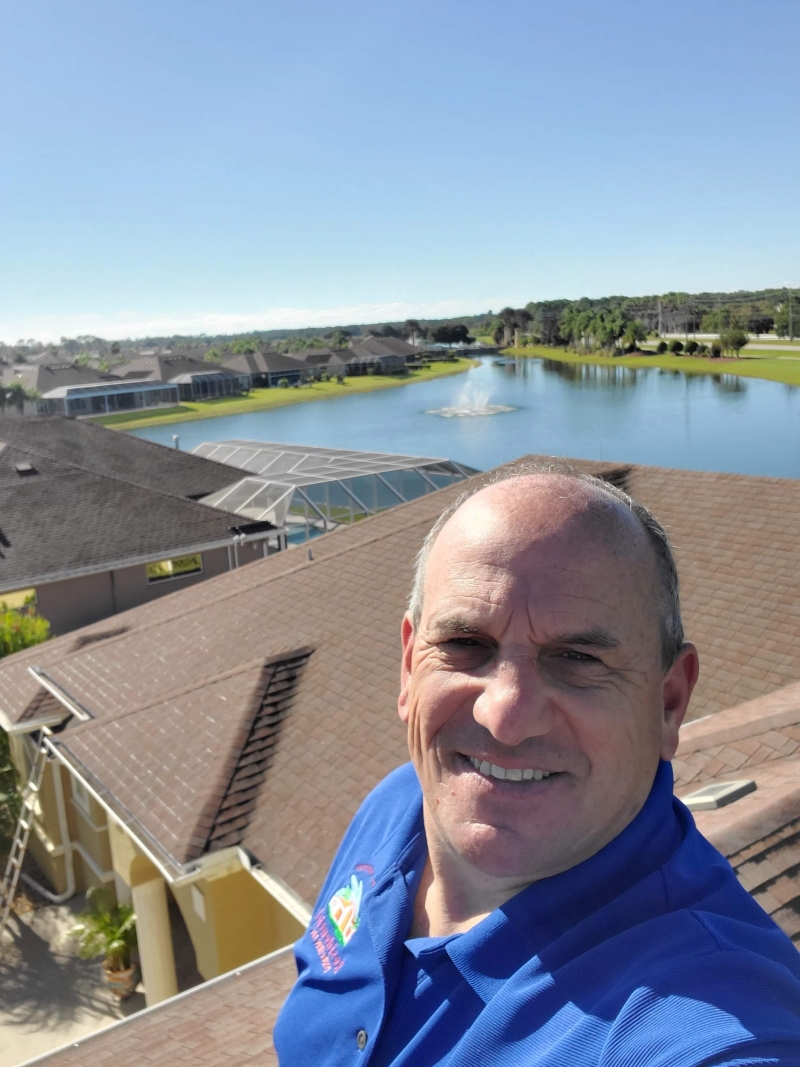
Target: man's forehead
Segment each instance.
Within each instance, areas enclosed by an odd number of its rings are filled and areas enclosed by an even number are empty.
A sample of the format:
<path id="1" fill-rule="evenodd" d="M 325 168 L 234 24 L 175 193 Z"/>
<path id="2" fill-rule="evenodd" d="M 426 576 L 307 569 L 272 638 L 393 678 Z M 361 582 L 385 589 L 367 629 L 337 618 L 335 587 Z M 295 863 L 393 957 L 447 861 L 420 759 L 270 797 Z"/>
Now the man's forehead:
<path id="1" fill-rule="evenodd" d="M 530 547 L 546 545 L 569 545 L 571 550 L 607 548 L 616 554 L 622 550 L 634 556 L 647 551 L 646 538 L 640 524 L 628 510 L 589 483 L 560 475 L 543 474 L 514 478 L 485 488 L 466 501 L 443 527 L 432 548 L 430 558 L 446 555 L 449 561 L 474 558 L 503 560 Z"/>
<path id="2" fill-rule="evenodd" d="M 575 593 L 601 593 L 597 586 L 638 584 L 650 594 L 652 587 L 654 556 L 638 520 L 620 505 L 579 481 L 547 476 L 541 481 L 526 477 L 492 486 L 469 499 L 450 519 L 434 542 L 428 561 L 425 585 L 428 611 L 437 611 L 445 606 L 442 600 L 477 597 L 485 607 L 503 600 L 512 587 Z"/>

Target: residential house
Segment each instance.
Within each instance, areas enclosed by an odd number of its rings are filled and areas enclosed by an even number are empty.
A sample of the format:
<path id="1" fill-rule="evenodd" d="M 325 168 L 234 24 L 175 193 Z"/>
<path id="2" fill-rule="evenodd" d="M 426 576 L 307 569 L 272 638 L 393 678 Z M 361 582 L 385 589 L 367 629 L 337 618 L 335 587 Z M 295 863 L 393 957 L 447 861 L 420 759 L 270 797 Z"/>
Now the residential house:
<path id="1" fill-rule="evenodd" d="M 214 576 L 280 548 L 284 533 L 268 523 L 242 523 L 226 512 L 196 502 L 233 481 L 230 467 L 72 418 L 34 418 L 0 422 L 0 601 L 16 608 L 32 596 L 55 634 L 64 633 Z"/>
<path id="2" fill-rule="evenodd" d="M 239 375 L 248 375 L 251 387 L 268 388 L 278 386 L 284 379 L 290 386 L 306 380 L 313 375 L 313 369 L 306 366 L 305 362 L 297 358 L 269 349 L 264 349 L 254 353 L 238 355 L 227 360 L 221 365 L 226 369 Z"/>
<path id="3" fill-rule="evenodd" d="M 37 731 L 47 725 L 52 756 L 30 850 L 58 892 L 102 881 L 133 900 L 138 916 L 145 984 L 151 1004 L 171 995 L 176 989 L 167 900 L 175 901 L 193 943 L 199 971 L 206 980 L 284 947 L 302 930 L 340 837 L 369 788 L 407 758 L 405 731 L 396 714 L 399 655 L 398 632 L 415 554 L 436 516 L 464 487 L 457 484 L 318 538 L 311 557 L 284 552 L 85 629 L 9 657 L 0 664 L 0 721 L 12 737 L 14 758 L 21 770 L 29 766 Z M 800 809 L 790 770 L 780 769 L 797 744 L 800 700 L 775 693 L 800 681 L 800 620 L 795 574 L 799 564 L 800 483 L 786 480 L 582 462 L 577 465 L 633 492 L 656 511 L 672 532 L 682 577 L 687 631 L 700 648 L 703 668 L 690 715 L 695 719 L 769 696 L 792 705 L 767 711 L 760 727 L 743 726 L 731 712 L 730 733 L 724 734 L 699 721 L 686 736 L 705 739 L 704 763 L 690 772 L 676 765 L 680 789 L 744 767 L 759 787 L 730 807 L 733 818 L 753 811 L 750 831 L 716 838 L 739 863 L 786 848 Z M 789 915 L 800 892 L 796 869 L 787 865 L 775 917 L 792 933 Z M 719 750 L 732 743 L 739 753 L 722 757 Z"/>
<path id="4" fill-rule="evenodd" d="M 84 418 L 117 412 L 146 409 L 173 407 L 179 404 L 179 387 L 171 383 L 140 381 L 122 382 L 118 380 L 104 380 L 85 384 L 60 386 L 49 390 L 36 400 L 36 413 L 40 415 L 63 415 L 73 418 Z"/>
<path id="5" fill-rule="evenodd" d="M 199 401 L 219 397 L 241 395 L 250 389 L 250 373 L 241 373 L 187 354 L 170 353 L 139 356 L 129 361 L 117 370 L 119 377 L 127 381 L 133 380 L 170 383 L 178 387 L 179 400 Z"/>

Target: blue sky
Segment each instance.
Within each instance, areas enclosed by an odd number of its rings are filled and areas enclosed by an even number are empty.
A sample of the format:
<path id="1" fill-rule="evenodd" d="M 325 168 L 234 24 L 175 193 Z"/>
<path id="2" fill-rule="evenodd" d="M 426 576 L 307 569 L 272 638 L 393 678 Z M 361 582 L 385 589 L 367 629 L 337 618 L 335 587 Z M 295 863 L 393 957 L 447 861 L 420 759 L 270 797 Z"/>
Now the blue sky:
<path id="1" fill-rule="evenodd" d="M 110 337 L 327 324 L 467 313 L 549 297 L 800 285 L 799 5 L 796 0 L 604 1 L 476 0 L 256 0 L 6 0 L 0 11 L 0 340 L 35 337 L 45 340 L 91 331 Z"/>

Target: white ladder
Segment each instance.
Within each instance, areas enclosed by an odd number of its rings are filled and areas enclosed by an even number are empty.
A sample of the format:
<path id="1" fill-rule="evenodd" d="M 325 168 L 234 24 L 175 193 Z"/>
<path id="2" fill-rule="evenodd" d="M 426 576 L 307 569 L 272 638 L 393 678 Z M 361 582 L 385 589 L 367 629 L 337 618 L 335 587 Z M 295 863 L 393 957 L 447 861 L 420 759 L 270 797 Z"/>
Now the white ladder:
<path id="1" fill-rule="evenodd" d="M 0 887 L 0 938 L 6 926 L 15 895 L 27 846 L 41 784 L 48 759 L 48 750 L 44 739 L 51 732 L 45 727 L 41 732 L 40 742 L 35 754 L 27 781 L 23 789 L 20 812 L 2 883 Z"/>

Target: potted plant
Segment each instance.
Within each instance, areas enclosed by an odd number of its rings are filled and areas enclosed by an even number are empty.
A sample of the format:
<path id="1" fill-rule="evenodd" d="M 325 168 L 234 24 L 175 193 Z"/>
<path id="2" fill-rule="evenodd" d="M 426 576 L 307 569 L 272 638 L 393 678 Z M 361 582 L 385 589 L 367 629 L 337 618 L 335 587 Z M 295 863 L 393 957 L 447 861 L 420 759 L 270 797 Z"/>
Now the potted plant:
<path id="1" fill-rule="evenodd" d="M 132 958 L 137 944 L 134 912 L 131 904 L 110 903 L 107 893 L 92 887 L 87 893 L 87 909 L 78 916 L 79 921 L 69 934 L 77 941 L 79 956 L 84 959 L 103 958 L 103 971 L 105 983 L 118 998 L 125 999 L 134 992 L 140 976 L 139 968 Z"/>

